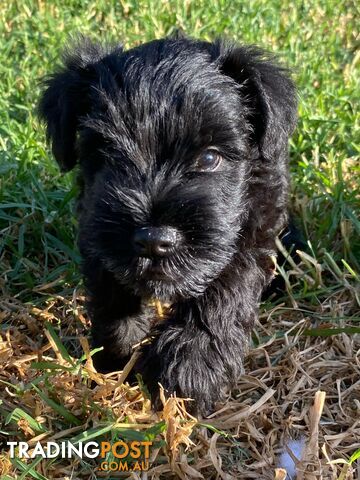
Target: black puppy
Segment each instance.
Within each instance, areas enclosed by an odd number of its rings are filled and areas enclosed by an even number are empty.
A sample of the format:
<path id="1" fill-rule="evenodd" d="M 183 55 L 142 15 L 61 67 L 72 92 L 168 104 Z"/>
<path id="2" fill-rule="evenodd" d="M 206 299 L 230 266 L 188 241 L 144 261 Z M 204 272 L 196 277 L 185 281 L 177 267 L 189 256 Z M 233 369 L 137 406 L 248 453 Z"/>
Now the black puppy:
<path id="1" fill-rule="evenodd" d="M 64 171 L 71 170 L 78 162 L 81 191 L 78 205 L 79 241 L 95 346 L 104 346 L 104 350 L 95 356 L 96 367 L 103 372 L 122 368 L 132 354 L 133 347 L 147 337 L 152 340 L 143 345 L 136 368 L 141 374 L 156 401 L 159 381 L 168 392 L 195 399 L 198 412 L 208 412 L 243 371 L 242 363 L 262 292 L 272 279 L 276 237 L 287 223 L 288 171 L 288 140 L 296 124 L 296 90 L 285 69 L 258 48 L 232 45 L 219 41 L 212 43 L 179 38 L 157 40 L 127 51 L 120 47 L 105 48 L 84 39 L 64 55 L 64 67 L 48 78 L 40 104 L 40 114 L 45 121 L 55 157 Z M 151 303 L 154 299 L 171 305 L 160 320 Z"/>

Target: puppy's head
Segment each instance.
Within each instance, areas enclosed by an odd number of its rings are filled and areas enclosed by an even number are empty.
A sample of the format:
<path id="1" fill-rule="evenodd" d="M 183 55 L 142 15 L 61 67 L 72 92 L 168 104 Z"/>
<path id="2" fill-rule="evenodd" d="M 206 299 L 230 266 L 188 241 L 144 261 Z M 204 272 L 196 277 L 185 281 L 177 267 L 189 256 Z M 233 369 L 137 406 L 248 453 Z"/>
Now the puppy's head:
<path id="1" fill-rule="evenodd" d="M 295 125 L 296 107 L 294 87 L 281 68 L 270 61 L 257 49 L 225 45 L 221 42 L 210 43 L 181 39 L 166 39 L 149 43 L 128 51 L 117 48 L 107 50 L 84 40 L 65 55 L 63 69 L 48 78 L 40 105 L 40 113 L 46 124 L 54 155 L 63 170 L 70 170 L 78 163 L 83 190 L 80 201 L 80 227 L 79 244 L 83 256 L 96 258 L 123 284 L 140 295 L 169 299 L 200 295 L 230 262 L 238 246 L 238 239 L 246 235 L 245 226 L 251 213 L 249 185 L 253 165 L 263 162 L 275 169 L 277 160 L 286 153 L 288 138 Z"/>

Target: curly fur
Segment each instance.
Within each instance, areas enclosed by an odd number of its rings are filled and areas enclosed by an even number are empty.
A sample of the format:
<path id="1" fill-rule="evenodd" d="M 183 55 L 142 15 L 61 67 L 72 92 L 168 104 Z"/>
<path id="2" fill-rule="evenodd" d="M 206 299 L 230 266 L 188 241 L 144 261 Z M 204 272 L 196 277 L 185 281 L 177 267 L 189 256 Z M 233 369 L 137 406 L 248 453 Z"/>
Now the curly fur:
<path id="1" fill-rule="evenodd" d="M 257 312 L 261 294 L 272 278 L 270 255 L 275 255 L 275 238 L 287 223 L 288 171 L 288 140 L 296 125 L 296 93 L 287 71 L 269 55 L 252 46 L 239 46 L 219 41 L 211 43 L 182 38 L 155 40 L 125 52 L 120 46 L 105 48 L 83 39 L 64 54 L 63 68 L 47 78 L 40 104 L 40 115 L 45 120 L 54 155 L 63 170 L 68 171 L 78 164 L 81 189 L 78 205 L 79 239 L 94 345 L 105 349 L 94 357 L 99 370 L 110 371 L 123 367 L 131 354 L 133 345 L 150 335 L 155 339 L 143 348 L 137 367 L 156 402 L 159 381 L 171 393 L 193 398 L 198 412 L 209 412 L 243 371 L 242 362 Z M 182 233 L 182 245 L 166 258 L 142 258 L 133 251 L 133 234 L 140 226 L 170 226 Z M 220 169 L 213 172 L 194 171 L 194 159 L 209 146 L 216 147 L 223 159 Z M 170 315 L 161 323 L 154 325 L 150 297 L 171 303 Z M 153 278 L 151 273 L 154 266 L 162 272 L 163 279 Z"/>

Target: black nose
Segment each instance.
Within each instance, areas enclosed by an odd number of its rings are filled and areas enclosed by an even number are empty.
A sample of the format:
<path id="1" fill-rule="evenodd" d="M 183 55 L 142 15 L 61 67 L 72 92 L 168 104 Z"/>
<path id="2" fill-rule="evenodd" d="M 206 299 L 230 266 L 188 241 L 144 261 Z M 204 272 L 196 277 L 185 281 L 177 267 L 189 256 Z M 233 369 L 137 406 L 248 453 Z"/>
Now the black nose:
<path id="1" fill-rule="evenodd" d="M 180 234 L 175 228 L 169 227 L 143 227 L 145 228 L 140 228 L 135 231 L 133 240 L 135 249 L 138 255 L 148 257 L 158 256 L 163 257 L 170 255 L 180 242 Z"/>

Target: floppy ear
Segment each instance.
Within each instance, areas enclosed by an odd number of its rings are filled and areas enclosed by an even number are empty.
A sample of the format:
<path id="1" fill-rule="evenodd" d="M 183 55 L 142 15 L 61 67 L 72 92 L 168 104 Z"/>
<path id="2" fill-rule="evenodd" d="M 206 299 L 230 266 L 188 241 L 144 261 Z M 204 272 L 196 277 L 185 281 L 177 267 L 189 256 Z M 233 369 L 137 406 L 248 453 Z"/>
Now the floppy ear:
<path id="1" fill-rule="evenodd" d="M 220 69 L 224 74 L 234 79 L 241 87 L 241 92 L 244 96 L 250 109 L 249 119 L 253 128 L 253 141 L 258 148 L 261 156 L 266 159 L 275 159 L 282 150 L 287 147 L 288 140 L 296 125 L 297 115 L 297 97 L 295 85 L 289 77 L 289 71 L 277 64 L 274 59 L 261 50 L 255 47 L 243 47 L 228 45 L 218 42 Z"/>
<path id="2" fill-rule="evenodd" d="M 92 93 L 101 80 L 102 60 L 111 50 L 102 47 L 93 43 L 88 38 L 80 37 L 70 49 L 66 49 L 63 55 L 63 67 L 43 80 L 44 89 L 39 104 L 39 117 L 45 121 L 47 129 L 47 138 L 51 143 L 54 156 L 63 171 L 69 171 L 75 166 L 77 159 L 76 141 L 80 118 L 88 113 L 91 105 L 90 98 Z"/>

